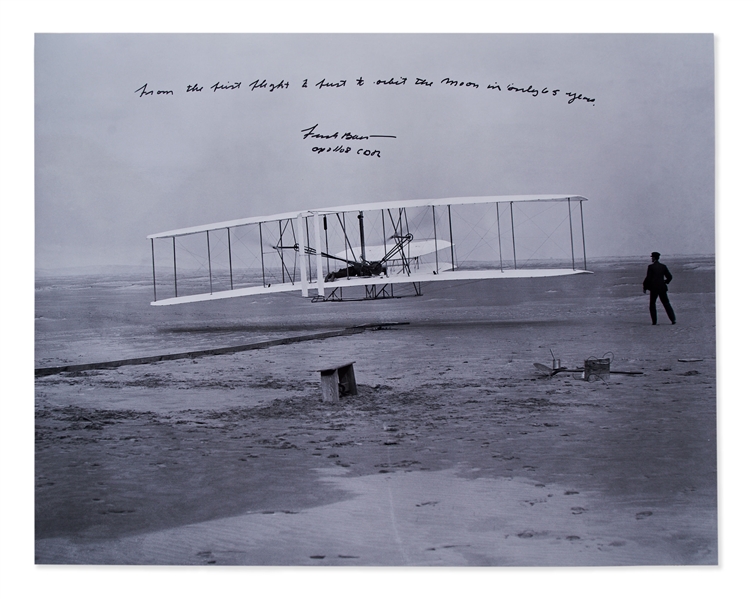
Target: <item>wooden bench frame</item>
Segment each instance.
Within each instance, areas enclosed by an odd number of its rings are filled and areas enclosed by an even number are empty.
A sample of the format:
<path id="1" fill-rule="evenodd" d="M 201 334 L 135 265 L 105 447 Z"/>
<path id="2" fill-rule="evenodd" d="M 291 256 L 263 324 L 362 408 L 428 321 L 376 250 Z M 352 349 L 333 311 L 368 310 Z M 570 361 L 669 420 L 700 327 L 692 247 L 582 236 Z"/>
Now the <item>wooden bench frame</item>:
<path id="1" fill-rule="evenodd" d="M 323 402 L 333 402 L 338 400 L 340 396 L 353 395 L 357 395 L 357 387 L 353 365 L 354 361 L 341 365 L 320 370 Z"/>

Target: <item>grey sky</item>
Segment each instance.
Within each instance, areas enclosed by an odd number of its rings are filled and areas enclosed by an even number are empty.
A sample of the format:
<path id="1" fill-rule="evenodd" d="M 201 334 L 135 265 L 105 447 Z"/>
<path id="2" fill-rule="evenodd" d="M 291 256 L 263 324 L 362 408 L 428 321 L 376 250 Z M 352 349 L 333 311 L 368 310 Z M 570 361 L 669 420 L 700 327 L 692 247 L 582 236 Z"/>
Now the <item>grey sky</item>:
<path id="1" fill-rule="evenodd" d="M 591 199 L 584 209 L 589 256 L 642 255 L 656 249 L 667 255 L 714 253 L 714 104 L 713 39 L 711 35 L 145 35 L 48 35 L 36 36 L 36 263 L 39 269 L 148 262 L 147 233 L 261 214 L 358 202 L 502 194 L 574 193 Z M 317 131 L 397 136 L 351 145 L 380 150 L 380 158 L 314 153 L 300 131 L 317 123 Z M 250 91 L 249 82 L 289 83 L 288 89 Z M 560 91 L 557 96 L 507 91 L 507 85 Z M 316 89 L 321 79 L 347 82 L 344 88 Z M 480 88 L 443 85 L 445 78 L 478 83 Z M 211 85 L 241 82 L 240 89 L 212 92 Z M 408 78 L 404 86 L 373 85 L 389 78 Z M 134 92 L 146 83 L 155 94 L 142 97 Z M 568 102 L 567 91 L 595 99 Z M 434 82 L 431 87 L 415 85 L 416 77 Z M 185 92 L 194 82 L 204 89 L 200 92 Z M 157 90 L 174 90 L 172 95 L 156 95 Z M 320 146 L 338 145 L 322 139 Z M 497 83 L 503 91 L 486 88 Z"/>

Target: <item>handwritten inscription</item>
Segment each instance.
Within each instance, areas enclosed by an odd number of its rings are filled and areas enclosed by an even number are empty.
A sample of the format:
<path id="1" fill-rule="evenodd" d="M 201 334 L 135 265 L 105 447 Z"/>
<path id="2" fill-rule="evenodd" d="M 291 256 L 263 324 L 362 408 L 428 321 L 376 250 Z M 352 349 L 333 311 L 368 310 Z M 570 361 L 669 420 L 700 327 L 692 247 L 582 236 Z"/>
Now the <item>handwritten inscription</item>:
<path id="1" fill-rule="evenodd" d="M 252 91 L 259 90 L 266 90 L 270 92 L 283 89 L 288 89 L 289 85 L 289 81 L 282 80 L 277 83 L 268 83 L 266 79 L 261 80 L 257 79 L 249 84 L 248 86 Z"/>
<path id="2" fill-rule="evenodd" d="M 333 82 L 323 79 L 314 86 L 320 89 L 327 88 L 336 88 L 345 87 L 346 83 L 346 80 L 341 80 Z"/>
<path id="3" fill-rule="evenodd" d="M 304 133 L 303 139 L 313 138 L 318 139 L 337 139 L 340 133 L 336 132 L 331 134 L 327 134 L 315 133 L 314 131 L 319 124 L 315 124 L 315 125 L 301 131 Z"/>
<path id="4" fill-rule="evenodd" d="M 343 140 L 356 142 L 365 141 L 374 138 L 391 138 L 395 139 L 398 136 L 383 134 L 373 135 L 366 135 L 354 132 L 349 130 L 342 133 L 338 131 L 323 133 L 316 131 L 319 124 L 315 124 L 300 131 L 303 135 L 302 140 Z M 353 155 L 380 158 L 382 150 L 373 148 L 356 148 L 339 144 L 335 146 L 315 146 L 310 149 L 317 155 L 326 153 L 345 154 L 353 153 Z"/>
<path id="5" fill-rule="evenodd" d="M 546 87 L 539 89 L 529 85 L 526 88 L 522 87 L 518 87 L 513 84 L 509 84 L 506 88 L 508 92 L 518 92 L 531 95 L 532 97 L 536 97 L 541 94 L 544 95 L 550 94 L 554 97 L 558 95 L 561 91 L 560 89 L 555 89 L 551 90 Z M 587 97 L 580 93 L 572 92 L 565 92 L 564 96 L 569 97 L 568 104 L 572 104 L 576 100 L 582 100 L 588 103 L 594 103 L 596 99 Z M 502 90 L 500 88 L 496 83 L 494 89 Z"/>
<path id="6" fill-rule="evenodd" d="M 345 132 L 341 134 L 337 131 L 327 134 L 319 133 L 314 130 L 320 125 L 316 124 L 300 131 L 305 135 L 303 135 L 303 139 L 333 139 L 356 140 L 367 140 L 371 138 L 396 138 L 396 135 L 361 135 L 350 132 L 352 131 Z"/>
<path id="7" fill-rule="evenodd" d="M 311 149 L 313 153 L 319 154 L 332 152 L 338 154 L 348 154 L 354 149 L 349 146 L 345 146 L 339 145 L 334 147 L 314 147 Z M 354 151 L 354 155 L 363 156 L 370 156 L 380 158 L 381 150 L 372 150 L 360 148 Z"/>
<path id="8" fill-rule="evenodd" d="M 144 84 L 141 88 L 137 89 L 134 93 L 139 93 L 139 97 L 154 95 L 155 93 L 158 95 L 173 95 L 173 90 L 156 90 L 156 92 L 147 88 L 148 84 Z"/>
<path id="9" fill-rule="evenodd" d="M 572 104 L 576 100 L 583 100 L 589 103 L 594 103 L 596 99 L 583 96 L 580 92 L 577 96 L 576 92 L 566 92 L 566 96 L 570 98 L 567 103 Z"/>
<path id="10" fill-rule="evenodd" d="M 469 90 L 468 93 L 479 90 L 483 92 L 489 91 L 506 92 L 533 98 L 547 96 L 551 98 L 563 99 L 571 105 L 577 102 L 593 105 L 597 102 L 595 98 L 578 91 L 567 91 L 561 88 L 515 83 L 501 84 L 497 81 L 486 83 L 460 78 L 444 77 L 437 87 Z M 245 85 L 240 81 L 216 82 L 208 88 L 213 94 L 219 92 L 242 92 L 243 86 L 251 92 L 281 92 L 285 90 L 304 89 L 323 91 L 333 91 L 346 88 L 365 88 L 369 82 L 363 77 L 357 77 L 349 87 L 349 79 L 334 79 L 322 78 L 311 85 L 309 79 L 302 79 L 300 87 L 292 85 L 290 80 L 282 79 L 267 80 L 258 78 Z M 404 88 L 409 86 L 427 88 L 432 88 L 435 81 L 421 77 L 391 76 L 392 77 L 373 79 L 370 84 L 375 87 L 394 88 Z M 146 83 L 135 91 L 139 98 L 162 96 L 175 96 L 173 89 L 150 89 Z M 202 93 L 205 86 L 195 82 L 186 85 L 186 93 Z"/>
<path id="11" fill-rule="evenodd" d="M 405 85 L 407 81 L 407 77 L 400 77 L 396 79 L 392 77 L 388 80 L 377 80 L 374 84 L 378 86 L 383 85 L 394 86 L 398 86 Z"/>
<path id="12" fill-rule="evenodd" d="M 222 84 L 218 82 L 211 86 L 211 89 L 215 92 L 223 90 L 238 90 L 241 86 L 241 82 L 237 82 L 233 83 L 227 82 L 226 84 Z"/>
<path id="13" fill-rule="evenodd" d="M 479 88 L 479 84 L 469 81 L 465 82 L 456 80 L 452 80 L 448 78 L 444 78 L 441 83 L 454 87 L 468 87 Z"/>

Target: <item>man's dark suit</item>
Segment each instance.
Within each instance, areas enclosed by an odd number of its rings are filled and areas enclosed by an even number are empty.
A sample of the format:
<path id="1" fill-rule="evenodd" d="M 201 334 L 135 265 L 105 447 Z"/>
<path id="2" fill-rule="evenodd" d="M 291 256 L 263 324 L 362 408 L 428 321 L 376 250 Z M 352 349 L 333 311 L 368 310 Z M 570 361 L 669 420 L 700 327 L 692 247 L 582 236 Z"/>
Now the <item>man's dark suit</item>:
<path id="1" fill-rule="evenodd" d="M 672 280 L 672 276 L 667 267 L 656 259 L 652 264 L 648 266 L 647 274 L 643 282 L 643 286 L 644 292 L 650 291 L 650 313 L 653 325 L 657 323 L 656 300 L 659 297 L 671 322 L 675 324 L 676 318 L 667 296 L 667 284 Z"/>

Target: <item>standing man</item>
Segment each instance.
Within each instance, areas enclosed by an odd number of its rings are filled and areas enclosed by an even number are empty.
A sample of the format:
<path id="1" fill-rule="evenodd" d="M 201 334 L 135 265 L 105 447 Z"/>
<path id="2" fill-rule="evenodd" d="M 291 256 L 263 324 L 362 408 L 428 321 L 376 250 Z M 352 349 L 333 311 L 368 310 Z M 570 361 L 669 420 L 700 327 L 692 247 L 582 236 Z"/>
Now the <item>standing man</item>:
<path id="1" fill-rule="evenodd" d="M 659 262 L 660 252 L 652 252 L 651 256 L 652 264 L 648 266 L 647 274 L 643 282 L 643 289 L 644 293 L 650 290 L 650 303 L 649 308 L 653 326 L 657 324 L 656 300 L 659 297 L 664 308 L 672 324 L 676 325 L 676 318 L 667 296 L 667 284 L 671 282 L 672 276 L 667 267 L 663 264 Z"/>

